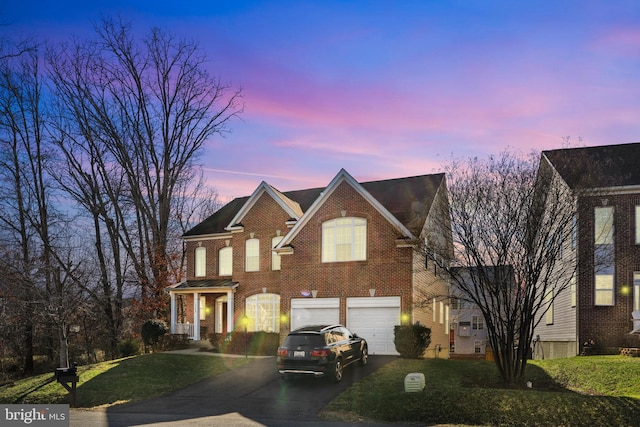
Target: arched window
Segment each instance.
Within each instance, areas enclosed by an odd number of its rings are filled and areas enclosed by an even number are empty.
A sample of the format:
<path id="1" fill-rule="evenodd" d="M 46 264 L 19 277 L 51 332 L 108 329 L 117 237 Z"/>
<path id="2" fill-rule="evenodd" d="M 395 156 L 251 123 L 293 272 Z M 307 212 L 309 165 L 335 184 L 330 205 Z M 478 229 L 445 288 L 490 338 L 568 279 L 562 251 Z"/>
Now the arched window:
<path id="1" fill-rule="evenodd" d="M 263 293 L 247 297 L 245 304 L 245 313 L 248 319 L 247 331 L 253 332 L 257 331 L 274 332 L 279 332 L 280 308 L 280 296 L 277 294 Z"/>
<path id="2" fill-rule="evenodd" d="M 195 248 L 195 273 L 194 273 L 196 277 L 206 277 L 206 248 L 202 247 Z"/>
<path id="3" fill-rule="evenodd" d="M 224 247 L 219 250 L 219 276 L 232 276 L 232 263 L 233 251 L 232 247 Z"/>
<path id="4" fill-rule="evenodd" d="M 322 224 L 322 262 L 337 262 L 366 260 L 366 246 L 367 224 L 366 219 L 354 217 L 344 217 L 327 221 Z"/>
<path id="5" fill-rule="evenodd" d="M 281 270 L 281 256 L 274 251 L 272 251 L 272 253 L 271 266 L 272 270 Z M 283 238 L 283 236 L 277 236 L 272 238 L 272 248 L 275 248 L 280 242 Z"/>
<path id="6" fill-rule="evenodd" d="M 245 271 L 251 272 L 259 271 L 259 239 L 250 239 L 246 241 L 245 248 Z"/>

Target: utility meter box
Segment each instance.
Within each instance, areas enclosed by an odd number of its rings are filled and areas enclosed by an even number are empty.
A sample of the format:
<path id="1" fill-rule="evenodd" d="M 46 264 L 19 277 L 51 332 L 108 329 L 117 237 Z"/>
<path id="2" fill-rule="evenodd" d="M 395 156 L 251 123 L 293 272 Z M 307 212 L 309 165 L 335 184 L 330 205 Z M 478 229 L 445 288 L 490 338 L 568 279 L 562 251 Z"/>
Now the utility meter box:
<path id="1" fill-rule="evenodd" d="M 425 389 L 425 377 L 423 373 L 409 373 L 405 378 L 405 383 L 404 381 L 405 388 L 405 392 L 420 392 Z"/>

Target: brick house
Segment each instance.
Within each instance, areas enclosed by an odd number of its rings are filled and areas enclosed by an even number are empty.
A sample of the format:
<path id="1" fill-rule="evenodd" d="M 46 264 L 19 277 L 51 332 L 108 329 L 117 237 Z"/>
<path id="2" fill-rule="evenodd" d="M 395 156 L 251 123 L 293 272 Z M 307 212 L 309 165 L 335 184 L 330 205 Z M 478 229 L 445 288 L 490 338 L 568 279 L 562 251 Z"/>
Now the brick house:
<path id="1" fill-rule="evenodd" d="M 187 256 L 186 280 L 170 288 L 172 333 L 187 333 L 194 340 L 204 339 L 211 332 L 223 333 L 246 327 L 248 331 L 279 332 L 282 338 L 289 330 L 308 324 L 341 323 L 368 340 L 370 354 L 396 354 L 393 342 L 394 324 L 418 322 L 431 328 L 431 344 L 426 356 L 448 357 L 449 332 L 447 303 L 424 304 L 423 295 L 448 295 L 447 281 L 428 268 L 416 244 L 429 235 L 449 236 L 448 222 L 434 217 L 448 201 L 444 173 L 360 183 L 342 169 L 326 187 L 286 192 L 282 193 L 263 181 L 250 196 L 235 199 L 183 235 Z"/>
<path id="2" fill-rule="evenodd" d="M 563 244 L 563 262 L 577 263 L 575 280 L 567 291 L 558 294 L 534 332 L 540 338 L 534 342 L 534 358 L 569 357 L 588 352 L 593 345 L 601 352 L 617 352 L 620 348 L 640 346 L 640 281 L 640 167 L 640 143 L 543 151 L 540 167 L 550 167 L 574 193 L 576 206 L 575 234 Z M 580 191 L 586 184 L 589 191 Z M 598 257 L 604 253 L 607 257 Z"/>

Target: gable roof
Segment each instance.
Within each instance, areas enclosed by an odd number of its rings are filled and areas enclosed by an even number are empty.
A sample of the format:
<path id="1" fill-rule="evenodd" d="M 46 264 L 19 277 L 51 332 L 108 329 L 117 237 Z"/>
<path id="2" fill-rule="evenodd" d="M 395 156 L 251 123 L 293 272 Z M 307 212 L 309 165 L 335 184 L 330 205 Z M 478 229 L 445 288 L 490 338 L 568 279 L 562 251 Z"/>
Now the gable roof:
<path id="1" fill-rule="evenodd" d="M 541 152 L 560 175 L 570 188 L 575 189 L 576 187 L 601 188 L 620 187 L 640 185 L 640 143 L 623 144 L 589 147 L 571 148 L 545 151 Z"/>
<path id="2" fill-rule="evenodd" d="M 295 211 L 294 206 L 298 206 L 303 216 L 291 217 L 299 220 L 305 216 L 313 206 L 320 207 L 325 197 L 343 180 L 347 181 L 380 210 L 400 228 L 404 228 L 415 236 L 419 235 L 425 222 L 435 196 L 444 180 L 444 174 L 434 174 L 359 183 L 342 169 L 326 188 L 318 188 L 281 192 L 263 182 L 258 187 L 251 196 L 236 198 L 184 234 L 183 237 L 191 237 L 224 233 L 228 233 L 231 226 L 247 212 L 260 195 L 267 191 L 276 200 Z"/>

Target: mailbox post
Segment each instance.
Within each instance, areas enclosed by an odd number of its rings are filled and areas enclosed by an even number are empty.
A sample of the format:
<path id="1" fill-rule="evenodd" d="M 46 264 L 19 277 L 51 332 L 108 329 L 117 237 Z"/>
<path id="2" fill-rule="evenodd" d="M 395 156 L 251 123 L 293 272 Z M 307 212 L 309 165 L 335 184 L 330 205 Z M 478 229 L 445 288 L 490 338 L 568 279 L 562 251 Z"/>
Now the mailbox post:
<path id="1" fill-rule="evenodd" d="M 55 373 L 55 379 L 70 393 L 71 397 L 71 407 L 76 407 L 76 387 L 79 380 L 79 376 L 77 374 L 77 365 L 75 362 L 72 367 L 68 368 L 56 368 Z"/>

